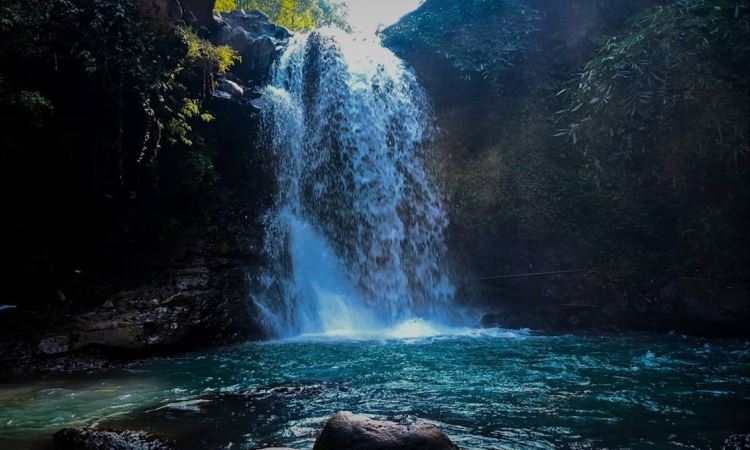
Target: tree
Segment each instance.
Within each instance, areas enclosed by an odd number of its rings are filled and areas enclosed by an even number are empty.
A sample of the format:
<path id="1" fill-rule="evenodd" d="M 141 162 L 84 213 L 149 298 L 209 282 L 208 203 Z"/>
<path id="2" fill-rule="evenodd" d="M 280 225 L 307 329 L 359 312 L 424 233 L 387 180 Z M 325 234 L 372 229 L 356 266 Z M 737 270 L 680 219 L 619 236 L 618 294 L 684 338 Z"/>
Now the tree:
<path id="1" fill-rule="evenodd" d="M 291 30 L 305 32 L 317 27 L 332 25 L 342 28 L 347 28 L 345 17 L 346 11 L 343 2 L 332 0 L 238 0 L 243 10 L 259 10 L 267 15 L 274 22 Z M 235 10 L 237 6 L 235 0 L 218 0 L 215 7 L 217 11 L 223 12 Z"/>
<path id="2" fill-rule="evenodd" d="M 536 24 L 539 19 L 538 12 L 522 0 L 431 0 L 393 26 L 386 29 L 384 33 L 386 45 L 393 47 L 405 46 L 418 47 L 439 54 L 467 77 L 479 76 L 493 83 L 499 83 L 507 68 L 513 66 L 527 55 L 529 48 L 529 38 L 536 32 Z"/>
<path id="3" fill-rule="evenodd" d="M 682 263 L 692 261 L 678 255 L 691 255 L 693 263 L 709 255 L 734 254 L 731 250 L 737 243 L 746 241 L 748 190 L 748 161 L 750 130 L 750 94 L 747 75 L 750 71 L 750 2 L 726 0 L 680 0 L 650 9 L 635 17 L 628 33 L 610 38 L 593 59 L 587 63 L 579 78 L 559 94 L 567 97 L 567 107 L 559 113 L 561 128 L 556 135 L 567 137 L 587 163 L 587 171 L 599 190 L 607 197 L 614 217 L 613 231 L 619 230 L 635 240 L 675 250 Z"/>

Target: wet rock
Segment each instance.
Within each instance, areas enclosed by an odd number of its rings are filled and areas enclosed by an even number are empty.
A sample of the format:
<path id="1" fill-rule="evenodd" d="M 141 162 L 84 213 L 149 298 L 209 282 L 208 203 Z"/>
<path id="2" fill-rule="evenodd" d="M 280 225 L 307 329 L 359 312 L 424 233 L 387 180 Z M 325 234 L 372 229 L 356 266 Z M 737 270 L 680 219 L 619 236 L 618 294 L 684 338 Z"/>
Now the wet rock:
<path id="1" fill-rule="evenodd" d="M 254 38 L 249 32 L 238 26 L 231 30 L 227 39 L 226 42 L 232 49 L 241 54 L 244 53 L 248 46 L 248 43 Z"/>
<path id="2" fill-rule="evenodd" d="M 248 32 L 251 36 L 256 37 L 262 35 L 267 35 L 280 40 L 288 39 L 293 34 L 285 28 L 274 24 L 266 15 L 261 12 L 256 10 L 245 12 L 240 10 L 224 13 L 220 16 L 223 21 L 232 28 L 240 27 Z"/>
<path id="3" fill-rule="evenodd" d="M 216 90 L 213 94 L 214 98 L 215 98 L 219 100 L 232 100 L 232 95 L 228 92 L 218 89 L 220 90 Z"/>
<path id="4" fill-rule="evenodd" d="M 457 446 L 435 426 L 424 422 L 419 422 L 409 425 L 402 425 L 394 422 L 374 420 L 366 416 L 353 414 L 349 412 L 338 412 L 326 424 L 321 434 L 316 441 L 313 450 L 458 450 Z"/>
<path id="5" fill-rule="evenodd" d="M 248 274 L 255 270 L 253 266 L 237 262 L 216 266 L 187 267 L 183 269 L 159 270 L 157 278 L 147 284 L 123 290 L 107 296 L 106 308 L 100 303 L 72 311 L 57 309 L 40 312 L 36 310 L 21 310 L 3 314 L 0 318 L 0 379 L 35 372 L 64 372 L 94 369 L 145 357 L 173 353 L 261 338 L 261 331 L 255 320 L 256 314 L 249 299 L 252 282 Z"/>
<path id="6" fill-rule="evenodd" d="M 99 430 L 92 428 L 66 428 L 54 434 L 53 439 L 54 449 L 59 450 L 173 450 L 177 448 L 173 443 L 144 432 L 125 430 Z"/>
<path id="7" fill-rule="evenodd" d="M 227 79 L 223 78 L 219 80 L 218 89 L 229 94 L 232 97 L 242 98 L 244 95 L 244 90 L 242 86 L 235 82 Z"/>
<path id="8" fill-rule="evenodd" d="M 234 11 L 220 16 L 221 24 L 213 39 L 217 44 L 231 46 L 241 57 L 241 63 L 235 65 L 230 71 L 243 82 L 252 85 L 260 85 L 268 79 L 273 62 L 283 49 L 291 35 L 289 31 L 273 23 L 263 14 L 257 11 L 246 12 L 240 11 Z M 232 95 L 231 91 L 222 88 L 223 91 Z"/>

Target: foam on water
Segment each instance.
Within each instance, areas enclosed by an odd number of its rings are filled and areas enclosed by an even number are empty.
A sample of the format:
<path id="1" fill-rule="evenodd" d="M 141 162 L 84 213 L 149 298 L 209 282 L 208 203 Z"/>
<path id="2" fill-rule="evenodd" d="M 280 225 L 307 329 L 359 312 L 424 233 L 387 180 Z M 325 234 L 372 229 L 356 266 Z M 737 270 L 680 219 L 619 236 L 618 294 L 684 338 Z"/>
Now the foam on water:
<path id="1" fill-rule="evenodd" d="M 442 234 L 448 222 L 439 197 L 423 165 L 424 151 L 429 147 L 432 129 L 429 105 L 415 77 L 393 53 L 382 47 L 377 39 L 326 29 L 295 37 L 276 64 L 271 85 L 264 90 L 262 104 L 266 145 L 276 170 L 277 192 L 274 206 L 267 213 L 265 247 L 268 272 L 262 294 L 253 298 L 270 333 L 280 337 L 308 335 L 350 336 L 387 335 L 412 337 L 442 334 L 432 323 L 444 321 L 455 290 L 444 269 L 445 246 Z"/>
<path id="2" fill-rule="evenodd" d="M 532 335 L 531 331 L 527 329 L 514 330 L 499 328 L 482 328 L 451 326 L 429 321 L 419 318 L 408 319 L 389 327 L 375 327 L 368 329 L 350 330 L 342 329 L 317 333 L 306 333 L 276 341 L 293 343 L 300 342 L 313 342 L 368 341 L 402 341 L 425 343 L 454 339 L 477 339 L 481 338 L 488 339 L 511 339 L 528 337 Z"/>

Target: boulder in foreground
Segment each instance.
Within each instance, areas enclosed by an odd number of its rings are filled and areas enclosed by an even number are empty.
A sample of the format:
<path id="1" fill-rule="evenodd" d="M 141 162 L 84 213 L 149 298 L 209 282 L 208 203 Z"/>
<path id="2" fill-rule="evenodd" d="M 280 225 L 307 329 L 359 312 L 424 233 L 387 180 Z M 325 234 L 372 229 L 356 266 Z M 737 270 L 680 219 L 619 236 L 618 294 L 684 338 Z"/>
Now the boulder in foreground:
<path id="1" fill-rule="evenodd" d="M 338 412 L 326 424 L 321 434 L 316 441 L 313 450 L 459 450 L 457 446 L 435 426 L 427 423 L 419 422 L 409 425 L 403 425 L 392 422 L 375 420 L 363 415 L 358 415 L 348 412 Z"/>

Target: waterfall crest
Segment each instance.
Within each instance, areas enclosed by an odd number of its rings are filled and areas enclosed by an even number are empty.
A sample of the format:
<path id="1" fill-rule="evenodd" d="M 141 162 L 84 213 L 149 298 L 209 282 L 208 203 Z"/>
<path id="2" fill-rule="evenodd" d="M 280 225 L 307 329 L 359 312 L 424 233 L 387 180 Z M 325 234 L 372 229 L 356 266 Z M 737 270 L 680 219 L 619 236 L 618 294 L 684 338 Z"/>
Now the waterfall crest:
<path id="1" fill-rule="evenodd" d="M 304 333 L 348 334 L 385 328 L 409 319 L 439 320 L 455 291 L 444 269 L 445 246 L 443 236 L 447 220 L 438 195 L 423 166 L 423 154 L 431 139 L 431 121 L 429 104 L 415 77 L 392 52 L 382 47 L 377 39 L 348 34 L 340 30 L 325 29 L 294 37 L 275 66 L 272 81 L 263 94 L 262 120 L 276 174 L 277 192 L 274 205 L 266 217 L 265 251 L 269 272 L 264 281 L 265 292 L 254 299 L 270 332 L 284 338 Z"/>

